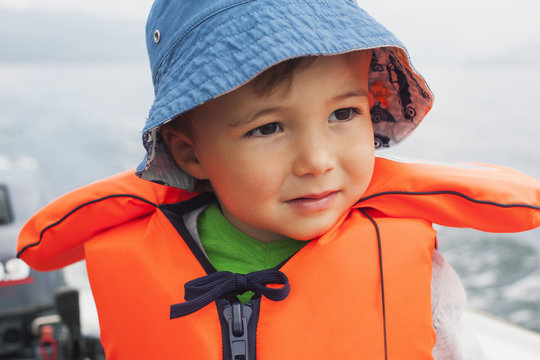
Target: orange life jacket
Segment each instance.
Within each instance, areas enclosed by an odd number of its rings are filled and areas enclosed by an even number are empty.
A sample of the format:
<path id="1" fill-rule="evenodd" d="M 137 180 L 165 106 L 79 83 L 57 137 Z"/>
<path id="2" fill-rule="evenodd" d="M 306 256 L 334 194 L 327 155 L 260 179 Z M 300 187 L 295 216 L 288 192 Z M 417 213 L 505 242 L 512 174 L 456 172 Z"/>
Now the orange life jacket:
<path id="1" fill-rule="evenodd" d="M 468 227 L 497 232 L 522 231 L 540 226 L 540 182 L 512 170 L 486 166 L 460 167 L 398 162 L 377 157 L 373 180 L 365 196 L 324 235 L 312 241 L 280 267 L 280 271 L 288 277 L 291 292 L 283 301 L 273 301 L 258 295 L 246 305 L 231 304 L 229 299 L 220 299 L 186 316 L 170 319 L 170 305 L 184 301 L 184 284 L 212 272 L 212 268 L 182 222 L 182 215 L 209 200 L 207 194 L 198 196 L 141 180 L 127 173 L 79 189 L 57 200 L 32 218 L 22 230 L 19 240 L 19 256 L 39 271 L 54 269 L 85 258 L 100 320 L 101 337 L 108 359 L 158 358 L 163 359 L 236 359 L 232 354 L 260 359 L 430 359 L 435 337 L 432 325 L 430 296 L 431 256 L 436 243 L 432 222 L 450 226 Z M 243 328 L 242 337 L 232 333 L 235 323 Z M 227 317 L 240 318 L 236 323 Z"/>

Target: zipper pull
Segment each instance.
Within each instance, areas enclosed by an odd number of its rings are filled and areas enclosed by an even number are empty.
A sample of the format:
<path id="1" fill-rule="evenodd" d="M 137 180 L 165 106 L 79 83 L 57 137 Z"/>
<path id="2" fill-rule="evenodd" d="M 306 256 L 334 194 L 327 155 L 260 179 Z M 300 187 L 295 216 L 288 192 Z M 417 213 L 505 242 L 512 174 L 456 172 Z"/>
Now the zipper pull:
<path id="1" fill-rule="evenodd" d="M 229 338 L 232 360 L 245 360 L 249 359 L 248 354 L 248 325 L 252 312 L 250 305 L 244 305 L 239 302 L 235 302 L 224 307 L 223 314 L 227 322 L 229 331 Z"/>

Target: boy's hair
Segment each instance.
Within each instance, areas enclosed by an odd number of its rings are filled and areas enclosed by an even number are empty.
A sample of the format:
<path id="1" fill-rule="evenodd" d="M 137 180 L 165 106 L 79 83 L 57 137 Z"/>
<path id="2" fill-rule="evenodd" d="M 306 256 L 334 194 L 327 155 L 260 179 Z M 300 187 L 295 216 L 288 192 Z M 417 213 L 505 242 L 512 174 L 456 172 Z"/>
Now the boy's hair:
<path id="1" fill-rule="evenodd" d="M 256 95 L 263 96 L 267 96 L 273 89 L 282 84 L 286 84 L 287 88 L 289 87 L 292 82 L 294 72 L 299 69 L 304 68 L 312 64 L 316 58 L 315 56 L 307 56 L 303 57 L 299 57 L 286 60 L 275 65 L 267 69 L 250 81 L 250 83 Z"/>

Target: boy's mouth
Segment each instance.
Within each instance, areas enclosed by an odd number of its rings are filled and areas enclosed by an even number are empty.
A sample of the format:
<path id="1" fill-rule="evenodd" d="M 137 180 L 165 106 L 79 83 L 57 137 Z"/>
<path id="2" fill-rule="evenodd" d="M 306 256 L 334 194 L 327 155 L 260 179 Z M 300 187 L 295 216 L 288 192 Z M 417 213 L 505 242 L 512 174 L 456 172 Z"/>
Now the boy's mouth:
<path id="1" fill-rule="evenodd" d="M 323 193 L 315 194 L 308 194 L 295 198 L 286 201 L 286 203 L 298 210 L 303 211 L 309 212 L 322 210 L 328 208 L 332 203 L 340 191 L 328 191 Z"/>

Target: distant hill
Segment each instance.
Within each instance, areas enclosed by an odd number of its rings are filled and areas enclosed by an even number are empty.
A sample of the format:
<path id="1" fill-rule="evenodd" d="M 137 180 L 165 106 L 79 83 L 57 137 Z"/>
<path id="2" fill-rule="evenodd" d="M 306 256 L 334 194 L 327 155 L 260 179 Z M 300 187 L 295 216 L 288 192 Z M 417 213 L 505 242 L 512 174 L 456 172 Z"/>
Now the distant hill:
<path id="1" fill-rule="evenodd" d="M 126 20 L 93 18 L 83 14 L 74 12 L 64 13 L 15 12 L 0 8 L 0 62 L 117 62 L 142 63 L 147 61 L 144 30 L 144 23 Z"/>

